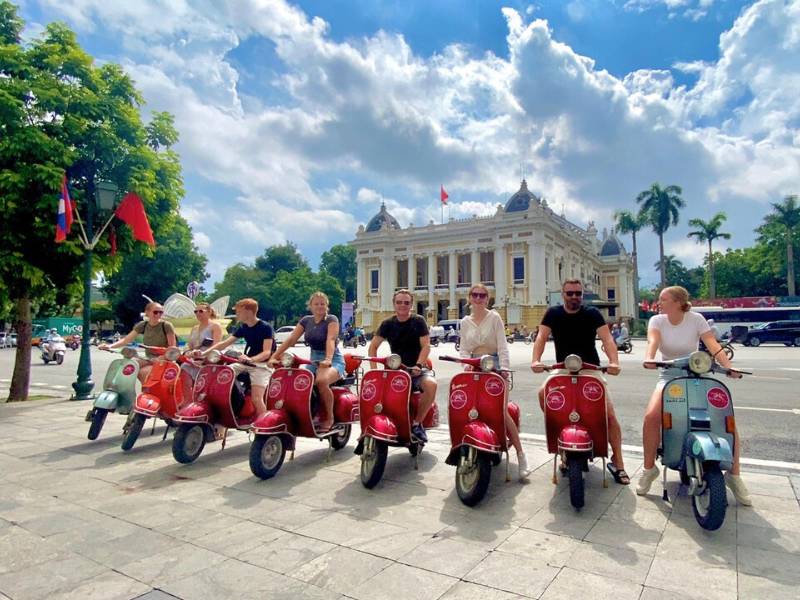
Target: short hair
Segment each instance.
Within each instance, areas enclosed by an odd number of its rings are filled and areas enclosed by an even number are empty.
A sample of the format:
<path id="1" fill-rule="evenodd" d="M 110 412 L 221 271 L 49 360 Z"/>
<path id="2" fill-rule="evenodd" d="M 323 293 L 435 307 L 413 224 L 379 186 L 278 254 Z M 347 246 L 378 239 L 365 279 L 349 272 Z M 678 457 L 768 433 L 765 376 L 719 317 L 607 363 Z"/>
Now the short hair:
<path id="1" fill-rule="evenodd" d="M 206 302 L 201 302 L 196 304 L 195 308 L 206 308 L 208 311 L 211 319 L 217 318 L 217 314 L 213 307 L 208 303 Z"/>
<path id="2" fill-rule="evenodd" d="M 160 303 L 155 301 L 151 301 L 146 304 L 144 311 L 146 313 L 150 312 L 154 307 L 159 306 L 162 304 Z"/>
<path id="3" fill-rule="evenodd" d="M 571 278 L 573 279 L 568 279 L 563 282 L 561 288 L 563 292 L 565 288 L 568 285 L 578 285 L 582 287 L 583 287 L 583 284 L 581 280 L 576 278 Z"/>
<path id="4" fill-rule="evenodd" d="M 689 293 L 687 289 L 681 286 L 668 286 L 663 289 L 661 293 L 667 293 L 671 296 L 673 300 L 680 303 L 682 312 L 686 312 L 690 311 L 692 306 L 689 300 Z"/>
<path id="5" fill-rule="evenodd" d="M 399 295 L 409 295 L 409 296 L 412 300 L 413 301 L 414 296 L 410 290 L 405 288 L 401 288 L 401 289 L 395 291 L 392 297 L 392 302 L 394 303 L 395 298 Z"/>
<path id="6" fill-rule="evenodd" d="M 251 298 L 245 298 L 240 300 L 234 305 L 234 309 L 240 309 L 248 310 L 257 314 L 259 306 L 258 303 L 255 299 Z"/>
<path id="7" fill-rule="evenodd" d="M 316 291 L 311 294 L 309 298 L 307 303 L 307 307 L 310 308 L 312 303 L 315 298 L 322 298 L 325 302 L 326 306 L 330 305 L 329 297 L 325 293 L 321 291 Z"/>

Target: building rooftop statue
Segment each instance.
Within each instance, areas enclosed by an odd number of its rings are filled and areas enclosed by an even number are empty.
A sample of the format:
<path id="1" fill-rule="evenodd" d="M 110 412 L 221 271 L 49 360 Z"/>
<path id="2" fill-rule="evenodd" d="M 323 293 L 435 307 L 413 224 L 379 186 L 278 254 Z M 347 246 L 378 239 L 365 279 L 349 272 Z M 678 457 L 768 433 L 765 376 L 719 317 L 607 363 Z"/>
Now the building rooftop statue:
<path id="1" fill-rule="evenodd" d="M 371 218 L 366 227 L 365 232 L 377 232 L 384 228 L 391 229 L 401 229 L 400 225 L 398 222 L 386 209 L 385 203 L 382 203 L 380 210 L 376 215 Z"/>
<path id="2" fill-rule="evenodd" d="M 523 179 L 519 190 L 510 198 L 506 204 L 505 209 L 506 212 L 518 212 L 527 211 L 531 205 L 531 200 L 537 203 L 541 202 L 533 193 L 528 190 L 526 179 Z"/>

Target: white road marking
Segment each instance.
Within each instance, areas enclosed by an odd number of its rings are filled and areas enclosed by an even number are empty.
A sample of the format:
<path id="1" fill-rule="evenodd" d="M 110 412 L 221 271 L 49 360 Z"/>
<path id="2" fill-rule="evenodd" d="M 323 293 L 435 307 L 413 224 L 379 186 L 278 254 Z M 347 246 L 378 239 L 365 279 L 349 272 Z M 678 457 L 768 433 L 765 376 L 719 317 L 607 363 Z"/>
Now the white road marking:
<path id="1" fill-rule="evenodd" d="M 774 408 L 752 407 L 736 406 L 734 410 L 742 410 L 759 411 L 774 412 L 791 413 L 795 414 L 800 415 L 800 409 L 782 409 Z"/>

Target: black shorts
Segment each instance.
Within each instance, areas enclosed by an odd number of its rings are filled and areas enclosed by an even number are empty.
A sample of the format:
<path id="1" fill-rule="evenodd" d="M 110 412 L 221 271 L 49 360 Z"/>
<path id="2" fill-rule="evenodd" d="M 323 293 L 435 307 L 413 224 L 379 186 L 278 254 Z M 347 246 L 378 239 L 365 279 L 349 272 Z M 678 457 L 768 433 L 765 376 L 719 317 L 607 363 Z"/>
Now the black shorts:
<path id="1" fill-rule="evenodd" d="M 422 383 L 423 379 L 427 377 L 431 377 L 430 371 L 423 369 L 420 375 L 416 376 L 412 376 L 412 392 L 422 392 Z"/>

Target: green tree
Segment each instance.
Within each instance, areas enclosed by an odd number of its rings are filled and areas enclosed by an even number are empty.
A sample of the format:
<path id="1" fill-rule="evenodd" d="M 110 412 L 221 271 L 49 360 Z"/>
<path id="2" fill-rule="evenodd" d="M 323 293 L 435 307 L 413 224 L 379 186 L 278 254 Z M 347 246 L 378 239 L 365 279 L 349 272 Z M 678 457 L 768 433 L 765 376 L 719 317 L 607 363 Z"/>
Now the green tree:
<path id="1" fill-rule="evenodd" d="M 796 195 L 785 196 L 781 203 L 772 203 L 773 210 L 764 218 L 764 222 L 756 231 L 759 235 L 759 242 L 768 243 L 776 238 L 775 233 L 779 232 L 785 246 L 785 266 L 787 295 L 796 296 L 796 268 L 794 254 L 794 246 L 797 242 L 798 230 L 800 230 L 800 206 Z"/>
<path id="2" fill-rule="evenodd" d="M 291 272 L 308 266 L 305 259 L 292 242 L 287 242 L 286 244 L 280 245 L 275 245 L 267 248 L 262 256 L 257 258 L 255 262 L 255 267 L 265 273 L 269 277 L 275 277 L 280 271 Z"/>
<path id="3" fill-rule="evenodd" d="M 338 244 L 331 247 L 329 250 L 322 253 L 320 265 L 320 272 L 329 274 L 334 278 L 339 281 L 344 290 L 344 301 L 349 302 L 354 301 L 356 297 L 356 280 L 357 274 L 356 251 L 355 247 L 345 244 Z"/>
<path id="4" fill-rule="evenodd" d="M 681 198 L 682 188 L 676 185 L 670 185 L 664 188 L 657 183 L 653 183 L 650 188 L 639 193 L 636 199 L 637 203 L 641 205 L 641 210 L 647 221 L 659 238 L 659 257 L 660 287 L 665 287 L 667 281 L 663 238 L 666 231 L 672 226 L 677 225 L 679 218 L 679 210 L 685 206 L 685 201 Z"/>
<path id="5" fill-rule="evenodd" d="M 709 299 L 716 299 L 716 287 L 714 265 L 713 241 L 717 239 L 731 239 L 731 234 L 718 231 L 727 217 L 723 212 L 718 212 L 707 222 L 698 218 L 690 219 L 688 222 L 689 226 L 698 228 L 688 233 L 687 237 L 694 237 L 698 243 L 708 243 L 708 249 L 707 260 L 709 281 Z"/>
<path id="6" fill-rule="evenodd" d="M 626 234 L 630 233 L 632 236 L 632 256 L 634 264 L 634 301 L 636 306 L 637 315 L 639 309 L 640 301 L 638 259 L 637 244 L 637 234 L 647 223 L 646 215 L 642 210 L 635 214 L 630 211 L 624 210 L 620 210 L 613 213 L 617 231 L 622 234 Z"/>
<path id="7" fill-rule="evenodd" d="M 682 261 L 678 259 L 673 255 L 666 255 L 663 260 L 666 274 L 666 280 L 668 285 L 678 285 L 686 288 L 691 297 L 695 298 L 699 297 L 705 277 L 705 271 L 704 267 L 687 268 Z M 654 263 L 654 268 L 660 268 L 661 261 Z M 663 289 L 663 285 L 658 289 Z"/>

